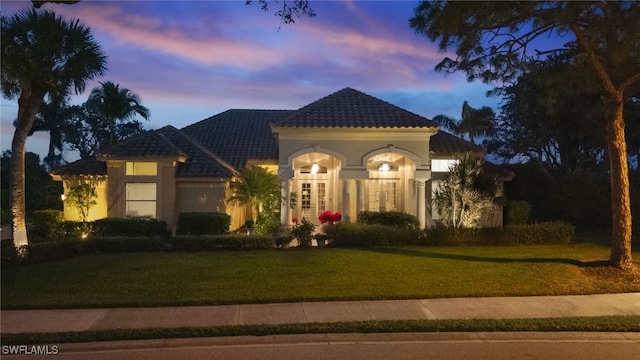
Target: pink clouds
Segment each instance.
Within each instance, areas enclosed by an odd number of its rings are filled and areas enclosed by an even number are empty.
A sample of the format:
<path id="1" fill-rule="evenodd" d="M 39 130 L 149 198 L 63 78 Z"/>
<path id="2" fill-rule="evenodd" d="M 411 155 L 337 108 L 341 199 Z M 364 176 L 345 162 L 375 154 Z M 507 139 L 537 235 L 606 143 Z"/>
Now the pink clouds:
<path id="1" fill-rule="evenodd" d="M 250 43 L 237 41 L 229 37 L 214 36 L 206 37 L 196 37 L 177 26 L 167 25 L 167 21 L 157 18 L 126 13 L 124 9 L 125 3 L 87 3 L 73 7 L 59 6 L 57 10 L 70 16 L 77 17 L 90 26 L 95 33 L 101 33 L 113 40 L 119 46 L 138 48 L 170 55 L 204 65 L 217 66 L 215 65 L 238 66 L 253 70 L 260 68 L 268 64 L 273 64 L 283 60 L 283 55 L 274 50 L 256 43 Z M 212 25 L 201 23 L 202 27 Z M 168 23 L 176 24 L 176 20 Z"/>
<path id="2" fill-rule="evenodd" d="M 406 2 L 318 1 L 312 4 L 318 16 L 312 19 L 300 18 L 295 25 L 283 25 L 278 31 L 279 19 L 273 15 L 274 9 L 264 13 L 258 5 L 244 6 L 244 1 L 103 1 L 99 2 L 84 0 L 75 5 L 45 4 L 44 9 L 52 9 L 67 18 L 77 18 L 90 27 L 108 56 L 108 71 L 104 78 L 94 80 L 87 87 L 86 93 L 74 98 L 74 104 L 85 101 L 89 91 L 100 81 L 113 81 L 138 93 L 151 111 L 151 122 L 145 122 L 145 126 L 155 129 L 167 124 L 181 127 L 230 108 L 294 109 L 347 86 L 356 88 L 424 115 L 434 115 L 455 108 L 456 114 L 462 101 L 476 94 L 478 99 L 483 99 L 486 87 L 466 83 L 461 76 L 446 77 L 433 71 L 434 66 L 444 57 L 426 38 L 415 35 L 407 24 L 415 3 Z M 3 12 L 30 6 L 30 2 L 10 3 L 6 6 L 3 0 Z M 7 100 L 3 100 L 2 124 L 16 114 L 4 111 Z M 482 106 L 482 101 L 474 100 L 474 106 Z"/>

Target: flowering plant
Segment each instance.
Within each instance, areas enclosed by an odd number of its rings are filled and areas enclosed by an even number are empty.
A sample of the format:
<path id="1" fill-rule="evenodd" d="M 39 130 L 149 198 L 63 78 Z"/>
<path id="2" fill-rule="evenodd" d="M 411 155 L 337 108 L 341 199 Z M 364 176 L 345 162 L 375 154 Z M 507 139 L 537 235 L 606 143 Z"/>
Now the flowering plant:
<path id="1" fill-rule="evenodd" d="M 293 223 L 298 224 L 299 221 L 298 218 L 294 217 L 293 216 L 292 221 Z"/>
<path id="2" fill-rule="evenodd" d="M 323 224 L 328 223 L 340 222 L 342 216 L 341 212 L 332 213 L 329 209 L 319 215 L 318 217 L 319 221 Z"/>

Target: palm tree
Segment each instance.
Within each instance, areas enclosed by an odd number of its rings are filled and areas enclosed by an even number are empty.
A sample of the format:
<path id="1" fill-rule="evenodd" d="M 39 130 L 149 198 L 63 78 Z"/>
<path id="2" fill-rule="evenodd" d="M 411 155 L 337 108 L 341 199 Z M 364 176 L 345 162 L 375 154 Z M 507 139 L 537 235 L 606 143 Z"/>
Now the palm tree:
<path id="1" fill-rule="evenodd" d="M 280 194 L 280 185 L 278 176 L 261 167 L 256 166 L 252 166 L 244 169 L 239 173 L 237 179 L 229 184 L 232 195 L 227 200 L 228 203 L 244 206 L 245 205 L 250 205 L 251 217 L 255 223 L 260 212 L 260 208 L 272 208 L 279 198 Z"/>
<path id="2" fill-rule="evenodd" d="M 150 117 L 149 109 L 141 105 L 141 99 L 137 94 L 126 88 L 120 88 L 119 84 L 115 84 L 110 81 L 100 83 L 101 86 L 94 88 L 91 92 L 87 101 L 87 107 L 92 111 L 102 116 L 109 125 L 109 145 L 113 144 L 115 139 L 117 139 L 117 122 L 132 119 L 138 114 L 145 119 Z"/>
<path id="3" fill-rule="evenodd" d="M 432 119 L 458 136 L 463 137 L 468 134 L 470 141 L 475 143 L 475 138 L 495 135 L 495 129 L 494 125 L 495 119 L 495 112 L 489 107 L 485 106 L 481 108 L 477 109 L 470 106 L 467 101 L 464 101 L 462 108 L 462 118 L 458 120 L 452 118 L 446 115 L 437 115 Z"/>
<path id="4" fill-rule="evenodd" d="M 500 194 L 497 187 L 483 188 L 481 181 L 481 174 L 483 161 L 474 157 L 470 152 L 456 155 L 457 164 L 451 168 L 434 193 L 434 205 L 446 226 L 457 228 L 473 228 L 477 227 L 485 210 L 492 209 L 494 201 Z"/>
<path id="5" fill-rule="evenodd" d="M 47 167 L 47 170 L 51 170 L 60 164 L 62 160 L 62 155 L 64 135 L 68 131 L 69 125 L 69 108 L 66 99 L 53 98 L 49 101 L 42 104 L 37 114 L 31 130 L 29 134 L 40 131 L 49 132 L 50 138 L 47 156 L 42 160 Z M 60 154 L 55 154 L 56 148 Z"/>
<path id="6" fill-rule="evenodd" d="M 14 245 L 20 247 L 28 244 L 25 216 L 25 148 L 27 136 L 31 130 L 37 113 L 47 95 L 54 97 L 62 97 L 70 93 L 72 88 L 77 93 L 82 92 L 90 79 L 103 74 L 106 62 L 106 57 L 92 35 L 90 29 L 76 20 L 68 21 L 51 11 L 38 11 L 31 9 L 20 11 L 11 16 L 1 16 L 1 86 L 5 98 L 18 98 L 18 113 L 15 133 L 12 141 L 11 164 L 11 184 Z"/>

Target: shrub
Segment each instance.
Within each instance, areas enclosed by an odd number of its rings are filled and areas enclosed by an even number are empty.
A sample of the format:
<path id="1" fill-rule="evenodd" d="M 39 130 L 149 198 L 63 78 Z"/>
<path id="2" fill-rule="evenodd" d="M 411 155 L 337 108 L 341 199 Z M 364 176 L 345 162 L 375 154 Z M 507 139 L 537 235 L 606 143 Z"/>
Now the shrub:
<path id="1" fill-rule="evenodd" d="M 47 242 L 32 244 L 28 246 L 28 256 L 26 261 L 30 263 L 37 263 L 55 261 L 76 257 L 83 254 L 91 252 L 93 249 L 93 244 L 88 241 L 83 241 L 73 239 L 75 240 L 65 240 L 54 242 Z"/>
<path id="2" fill-rule="evenodd" d="M 473 245 L 497 245 L 501 244 L 502 238 L 502 229 L 498 228 L 454 228 L 440 227 L 429 229 L 424 231 L 425 244 L 435 246 L 450 246 Z"/>
<path id="3" fill-rule="evenodd" d="M 159 221 L 155 219 L 135 218 L 103 218 L 94 222 L 94 226 L 93 233 L 98 236 L 129 237 L 152 237 L 156 236 L 163 237 L 167 235 L 167 223 L 164 221 Z"/>
<path id="4" fill-rule="evenodd" d="M 323 227 L 323 231 L 331 241 L 331 246 L 346 247 L 387 246 L 404 245 L 415 245 L 420 243 L 419 234 L 419 230 L 401 229 L 394 227 L 376 224 L 372 225 L 357 223 L 340 223 L 338 224 Z"/>
<path id="5" fill-rule="evenodd" d="M 357 222 L 359 223 L 372 225 L 376 224 L 381 225 L 391 226 L 399 229 L 416 230 L 420 229 L 420 223 L 418 217 L 402 212 L 393 211 L 383 212 L 363 211 L 358 214 Z"/>
<path id="6" fill-rule="evenodd" d="M 548 223 L 528 224 L 510 225 L 502 229 L 498 228 L 464 229 L 459 229 L 439 227 L 425 231 L 425 245 L 444 246 L 477 245 L 507 245 L 530 244 L 561 244 L 570 243 L 573 239 L 575 231 L 574 227 L 569 224 L 561 222 L 546 222 Z"/>
<path id="7" fill-rule="evenodd" d="M 505 209 L 506 213 L 506 224 L 528 224 L 530 220 L 531 216 L 531 205 L 526 201 L 509 201 Z"/>
<path id="8" fill-rule="evenodd" d="M 162 250 L 166 248 L 165 244 L 162 237 L 156 236 L 151 237 L 147 236 L 130 237 L 128 236 L 97 236 L 90 239 L 95 245 L 95 250 L 108 253 L 136 252 L 153 251 Z"/>
<path id="9" fill-rule="evenodd" d="M 20 264 L 22 259 L 19 257 L 15 247 L 11 239 L 5 240 L 0 240 L 0 263 L 2 268 L 7 267 L 15 266 Z"/>
<path id="10" fill-rule="evenodd" d="M 228 232 L 231 222 L 231 216 L 225 213 L 213 212 L 204 213 L 194 212 L 185 212 L 179 214 L 176 233 L 182 235 L 220 235 Z"/>
<path id="11" fill-rule="evenodd" d="M 85 237 L 91 236 L 95 231 L 95 222 L 69 221 L 65 221 L 60 224 L 64 234 L 64 239 L 82 239 Z"/>
<path id="12" fill-rule="evenodd" d="M 575 234 L 575 227 L 567 223 L 561 222 L 546 222 L 529 225 L 523 224 L 506 226 L 503 230 L 503 234 L 506 243 L 525 244 L 564 244 L 572 242 Z"/>
<path id="13" fill-rule="evenodd" d="M 271 237 L 257 236 L 225 235 L 205 235 L 201 236 L 187 235 L 181 235 L 174 238 L 174 249 L 191 251 L 216 250 L 262 249 L 274 247 L 274 241 Z"/>
<path id="14" fill-rule="evenodd" d="M 302 221 L 298 224 L 294 225 L 291 230 L 291 234 L 294 238 L 298 240 L 299 246 L 306 247 L 311 246 L 313 237 L 313 232 L 316 226 L 310 222 L 306 218 L 302 218 Z"/>
<path id="15" fill-rule="evenodd" d="M 257 221 L 255 227 L 255 234 L 258 236 L 271 236 L 276 233 L 277 233 L 280 227 L 280 222 L 278 218 L 272 213 L 263 213 L 258 216 Z"/>
<path id="16" fill-rule="evenodd" d="M 30 232 L 30 242 L 35 243 L 61 240 L 64 236 L 64 231 L 61 225 L 63 221 L 63 215 L 62 211 L 56 210 L 39 210 L 33 212 L 32 217 L 33 223 L 33 227 Z"/>

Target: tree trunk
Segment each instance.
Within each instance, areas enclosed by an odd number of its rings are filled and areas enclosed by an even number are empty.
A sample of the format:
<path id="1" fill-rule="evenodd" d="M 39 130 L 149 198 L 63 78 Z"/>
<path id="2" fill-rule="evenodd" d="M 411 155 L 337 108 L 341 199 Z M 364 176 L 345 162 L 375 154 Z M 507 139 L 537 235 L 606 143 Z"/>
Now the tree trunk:
<path id="1" fill-rule="evenodd" d="M 29 132 L 32 126 L 37 112 L 44 99 L 44 92 L 23 90 L 18 101 L 19 106 L 15 132 L 12 142 L 12 149 L 10 165 L 11 177 L 11 206 L 13 221 L 13 237 L 14 245 L 17 249 L 22 246 L 28 245 L 28 241 L 26 227 L 26 208 L 25 164 L 26 142 Z"/>
<path id="2" fill-rule="evenodd" d="M 623 115 L 623 101 L 622 92 L 616 96 L 609 96 L 605 105 L 609 109 L 607 123 L 607 149 L 610 167 L 612 212 L 612 233 L 610 263 L 617 268 L 627 269 L 632 267 L 631 243 L 632 227 L 632 221 L 630 199 L 630 187 L 628 169 L 628 164 L 625 135 L 625 125 Z"/>

